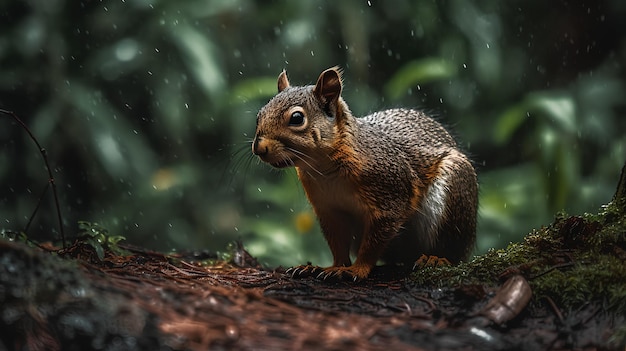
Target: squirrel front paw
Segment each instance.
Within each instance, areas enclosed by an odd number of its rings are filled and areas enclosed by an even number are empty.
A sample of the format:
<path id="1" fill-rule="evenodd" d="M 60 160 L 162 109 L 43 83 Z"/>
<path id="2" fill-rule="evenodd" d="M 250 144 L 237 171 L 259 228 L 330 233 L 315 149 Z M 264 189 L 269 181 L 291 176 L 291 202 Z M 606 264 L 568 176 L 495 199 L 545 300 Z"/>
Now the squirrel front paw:
<path id="1" fill-rule="evenodd" d="M 335 266 L 326 268 L 320 273 L 315 278 L 327 281 L 325 280 L 347 280 L 358 281 L 367 278 L 371 270 L 371 267 L 363 265 L 352 265 L 350 266 Z"/>
<path id="2" fill-rule="evenodd" d="M 313 276 L 318 279 L 326 281 L 337 280 L 347 280 L 358 281 L 367 278 L 371 270 L 371 266 L 363 265 L 339 266 L 335 266 L 324 268 L 308 264 L 290 268 L 285 272 L 295 278 L 301 278 Z"/>
<path id="3" fill-rule="evenodd" d="M 357 281 L 362 280 L 368 277 L 371 270 L 373 266 L 357 262 L 349 266 L 333 266 L 323 269 L 323 271 L 316 276 L 317 279 L 326 280 L 346 280 Z"/>
<path id="4" fill-rule="evenodd" d="M 292 267 L 288 269 L 284 272 L 294 278 L 303 278 L 311 276 L 316 276 L 323 272 L 324 268 L 318 266 L 314 266 L 310 264 L 306 264 L 308 265 L 303 265 Z"/>

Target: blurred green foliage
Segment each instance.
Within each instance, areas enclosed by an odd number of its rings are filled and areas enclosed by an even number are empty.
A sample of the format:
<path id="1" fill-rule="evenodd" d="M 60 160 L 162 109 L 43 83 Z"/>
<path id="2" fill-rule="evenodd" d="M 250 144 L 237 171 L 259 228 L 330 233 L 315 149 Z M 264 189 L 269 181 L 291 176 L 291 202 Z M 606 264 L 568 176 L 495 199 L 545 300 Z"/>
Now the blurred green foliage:
<path id="1" fill-rule="evenodd" d="M 424 108 L 450 127 L 477 164 L 481 186 L 478 253 L 516 241 L 531 228 L 547 223 L 561 209 L 574 213 L 593 211 L 610 199 L 626 154 L 626 92 L 624 63 L 626 59 L 626 3 L 620 0 L 544 1 L 384 1 L 136 0 L 94 1 L 42 0 L 0 1 L 0 108 L 15 111 L 30 127 L 48 151 L 59 188 L 66 227 L 77 233 L 77 221 L 96 222 L 134 243 L 157 249 L 225 249 L 228 242 L 241 238 L 252 253 L 268 264 L 329 263 L 331 258 L 293 170 L 277 172 L 253 158 L 249 150 L 258 109 L 275 93 L 277 73 L 286 68 L 293 84 L 312 84 L 321 70 L 338 64 L 345 69 L 345 98 L 356 115 L 395 106 Z M 47 180 L 39 154 L 22 130 L 9 118 L 0 119 L 0 219 L 4 228 L 21 229 L 28 219 Z M 28 236 L 50 237 L 56 226 L 49 196 Z"/>

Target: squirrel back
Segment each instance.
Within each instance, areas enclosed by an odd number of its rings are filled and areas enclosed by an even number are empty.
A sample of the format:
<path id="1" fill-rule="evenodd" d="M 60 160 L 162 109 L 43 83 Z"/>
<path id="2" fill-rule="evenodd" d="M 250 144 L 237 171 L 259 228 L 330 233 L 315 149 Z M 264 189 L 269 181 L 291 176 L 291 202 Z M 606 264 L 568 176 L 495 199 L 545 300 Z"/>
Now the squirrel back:
<path id="1" fill-rule="evenodd" d="M 304 265 L 295 270 L 300 274 L 318 272 L 324 277 L 333 276 L 365 278 L 379 259 L 390 262 L 409 263 L 424 254 L 443 257 L 453 262 L 467 259 L 475 240 L 477 197 L 476 175 L 472 165 L 443 126 L 420 111 L 408 109 L 391 109 L 378 112 L 356 119 L 341 96 L 342 86 L 341 73 L 336 67 L 322 72 L 315 86 L 291 87 L 284 70 L 278 78 L 279 93 L 259 111 L 255 136 L 252 147 L 253 153 L 276 168 L 296 166 L 298 176 L 315 211 L 334 258 L 333 266 L 325 269 Z M 356 249 L 356 261 L 352 265 L 350 257 L 350 247 Z"/>

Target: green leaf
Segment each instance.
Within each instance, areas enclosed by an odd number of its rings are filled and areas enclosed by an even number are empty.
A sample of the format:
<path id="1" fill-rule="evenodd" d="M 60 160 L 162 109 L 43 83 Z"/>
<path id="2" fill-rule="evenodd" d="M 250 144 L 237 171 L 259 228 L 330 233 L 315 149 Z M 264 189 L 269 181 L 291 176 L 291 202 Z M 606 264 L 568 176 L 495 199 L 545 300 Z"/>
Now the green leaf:
<path id="1" fill-rule="evenodd" d="M 574 101 L 571 95 L 541 93 L 539 94 L 533 94 L 529 99 L 529 105 L 533 107 L 536 111 L 541 112 L 551 118 L 553 122 L 564 130 L 570 133 L 575 133 L 578 127 L 576 120 L 576 110 Z"/>
<path id="2" fill-rule="evenodd" d="M 117 243 L 123 240 L 127 240 L 126 239 L 124 236 L 118 235 L 116 236 L 109 236 L 108 239 L 107 243 L 110 245 L 117 245 Z"/>
<path id="3" fill-rule="evenodd" d="M 515 132 L 522 124 L 528 115 L 527 114 L 527 103 L 520 103 L 508 108 L 497 120 L 493 133 L 494 140 L 497 144 L 501 145 L 507 142 Z"/>
<path id="4" fill-rule="evenodd" d="M 86 243 L 93 247 L 99 259 L 102 260 L 104 259 L 104 250 L 103 246 L 99 243 L 97 239 L 91 238 L 90 238 L 86 240 Z"/>
<path id="5" fill-rule="evenodd" d="M 220 56 L 219 51 L 208 37 L 206 33 L 201 33 L 190 26 L 183 25 L 173 28 L 174 41 L 179 47 L 189 69 L 194 73 L 193 76 L 198 82 L 201 88 L 208 94 L 214 96 L 219 96 L 223 94 L 223 89 L 226 84 L 223 74 L 224 70 L 218 62 L 216 58 Z"/>
<path id="6" fill-rule="evenodd" d="M 271 97 L 277 93 L 277 81 L 275 77 L 259 77 L 257 78 L 252 78 L 244 80 L 234 86 L 231 93 L 232 99 L 242 102 L 247 102 L 247 101 L 259 98 L 267 98 Z"/>
<path id="7" fill-rule="evenodd" d="M 420 84 L 424 84 L 439 80 L 451 78 L 456 74 L 457 70 L 452 63 L 440 58 L 426 58 L 419 60 L 411 61 L 398 70 L 389 81 L 385 87 L 385 92 L 388 97 L 393 100 L 397 100 L 402 96 L 410 89 Z"/>
<path id="8" fill-rule="evenodd" d="M 514 105 L 506 110 L 497 121 L 496 125 L 493 132 L 494 141 L 499 144 L 506 143 L 523 123 L 530 113 L 536 114 L 540 118 L 549 118 L 549 120 L 561 129 L 571 133 L 575 133 L 578 127 L 576 121 L 575 105 L 571 96 L 546 92 L 535 92 L 527 95 L 522 102 Z"/>

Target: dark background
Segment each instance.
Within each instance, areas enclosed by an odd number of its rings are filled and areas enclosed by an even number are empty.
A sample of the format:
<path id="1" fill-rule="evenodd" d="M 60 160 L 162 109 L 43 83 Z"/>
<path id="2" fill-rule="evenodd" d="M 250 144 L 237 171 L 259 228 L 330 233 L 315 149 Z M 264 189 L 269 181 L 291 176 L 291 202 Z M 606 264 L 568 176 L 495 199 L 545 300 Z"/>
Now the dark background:
<path id="1" fill-rule="evenodd" d="M 266 264 L 329 263 L 330 256 L 293 169 L 281 173 L 259 163 L 249 152 L 257 111 L 275 93 L 277 73 L 287 68 L 292 84 L 313 84 L 321 71 L 336 64 L 344 68 L 344 96 L 355 115 L 395 106 L 424 108 L 450 127 L 476 163 L 480 180 L 480 211 L 477 253 L 518 240 L 532 228 L 549 223 L 556 211 L 594 212 L 611 198 L 626 152 L 626 25 L 626 3 L 621 0 L 587 1 L 277 1 L 123 0 L 109 1 L 0 1 L 0 108 L 14 111 L 28 124 L 48 152 L 58 187 L 66 232 L 76 234 L 78 220 L 101 223 L 113 234 L 126 236 L 131 243 L 161 250 L 186 249 L 225 250 L 228 242 L 239 239 Z M 48 179 L 38 150 L 10 116 L 0 116 L 0 229 L 21 230 L 25 226 Z M 36 238 L 56 238 L 58 233 L 50 191 L 27 235 Z"/>

